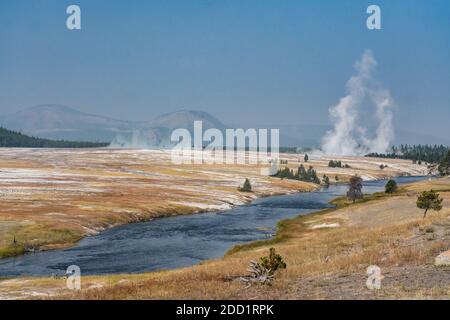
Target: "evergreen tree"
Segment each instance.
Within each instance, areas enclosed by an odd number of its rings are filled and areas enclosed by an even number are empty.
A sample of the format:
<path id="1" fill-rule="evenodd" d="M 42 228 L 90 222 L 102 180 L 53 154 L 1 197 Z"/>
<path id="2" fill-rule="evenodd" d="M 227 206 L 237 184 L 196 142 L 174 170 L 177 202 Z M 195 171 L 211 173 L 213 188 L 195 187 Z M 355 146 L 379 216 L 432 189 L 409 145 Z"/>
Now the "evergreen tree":
<path id="1" fill-rule="evenodd" d="M 417 200 L 416 204 L 418 208 L 426 210 L 424 212 L 424 219 L 426 216 L 427 212 L 431 209 L 435 211 L 440 211 L 442 208 L 442 204 L 443 200 L 437 192 L 433 190 L 429 190 L 431 191 L 425 191 L 420 194 Z"/>
<path id="2" fill-rule="evenodd" d="M 278 177 L 282 179 L 285 179 L 283 178 L 298 180 L 308 182 L 312 182 L 318 184 L 322 183 L 318 177 L 317 178 L 317 173 L 311 165 L 306 171 L 303 165 L 300 165 L 295 174 L 293 170 L 286 167 L 283 169 L 278 170 L 278 172 L 274 175 L 272 176 Z"/>
<path id="3" fill-rule="evenodd" d="M 324 175 L 322 180 L 324 185 L 328 187 L 330 184 L 330 180 L 328 176 Z"/>
<path id="4" fill-rule="evenodd" d="M 329 167 L 336 168 L 342 168 L 342 162 L 340 161 L 334 160 L 330 160 L 328 164 Z"/>
<path id="5" fill-rule="evenodd" d="M 298 169 L 298 176 L 299 180 L 304 181 L 308 180 L 307 179 L 307 174 L 305 169 L 303 165 L 302 166 L 302 163 Z"/>
<path id="6" fill-rule="evenodd" d="M 317 176 L 317 174 L 315 170 L 314 170 L 312 166 L 311 165 L 308 169 L 307 174 L 307 178 L 308 182 L 312 182 L 318 184 L 320 184 L 320 180 Z"/>
<path id="7" fill-rule="evenodd" d="M 385 187 L 385 193 L 393 193 L 397 191 L 398 187 L 396 181 L 395 181 L 391 179 L 391 180 L 388 181 Z"/>
<path id="8" fill-rule="evenodd" d="M 239 191 L 244 192 L 252 192 L 252 188 L 250 182 L 248 178 L 247 177 L 244 183 L 243 187 L 239 188 Z"/>

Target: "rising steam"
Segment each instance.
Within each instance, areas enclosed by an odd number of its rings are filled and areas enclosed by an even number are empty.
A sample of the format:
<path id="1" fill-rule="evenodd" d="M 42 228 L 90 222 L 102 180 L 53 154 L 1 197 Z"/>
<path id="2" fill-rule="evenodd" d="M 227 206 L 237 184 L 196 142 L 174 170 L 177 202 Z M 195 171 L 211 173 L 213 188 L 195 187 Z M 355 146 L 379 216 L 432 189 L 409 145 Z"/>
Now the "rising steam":
<path id="1" fill-rule="evenodd" d="M 336 155 L 361 155 L 373 152 L 383 153 L 387 151 L 394 137 L 392 108 L 394 104 L 389 91 L 376 85 L 372 77 L 372 73 L 377 63 L 370 50 L 366 50 L 359 61 L 356 62 L 355 67 L 357 73 L 348 80 L 347 87 L 348 94 L 344 97 L 340 99 L 338 104 L 330 108 L 329 112 L 330 117 L 334 124 L 334 128 L 326 133 L 322 140 L 322 150 L 325 154 Z M 368 137 L 365 129 L 358 125 L 358 114 L 361 106 L 365 99 L 369 99 L 374 105 L 376 109 L 375 115 L 378 125 L 375 135 L 372 139 Z"/>

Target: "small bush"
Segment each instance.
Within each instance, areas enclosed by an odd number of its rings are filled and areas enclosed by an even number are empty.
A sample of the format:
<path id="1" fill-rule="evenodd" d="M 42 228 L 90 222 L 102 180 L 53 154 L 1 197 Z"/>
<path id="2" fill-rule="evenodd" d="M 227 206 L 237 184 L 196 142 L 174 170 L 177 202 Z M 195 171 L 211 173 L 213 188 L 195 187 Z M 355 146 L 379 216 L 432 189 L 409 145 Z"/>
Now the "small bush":
<path id="1" fill-rule="evenodd" d="M 252 188 L 250 182 L 248 178 L 246 178 L 246 179 L 243 186 L 239 188 L 239 191 L 244 192 L 252 192 Z"/>
<path id="2" fill-rule="evenodd" d="M 388 181 L 385 187 L 385 193 L 389 193 L 391 194 L 397 191 L 398 187 L 396 182 L 392 179 Z"/>
<path id="3" fill-rule="evenodd" d="M 268 270 L 272 273 L 273 273 L 279 269 L 284 269 L 286 268 L 286 264 L 284 261 L 282 256 L 276 253 L 274 248 L 270 248 L 269 252 L 269 256 L 265 256 L 260 258 L 260 265 L 264 268 Z"/>
<path id="4" fill-rule="evenodd" d="M 342 162 L 340 161 L 334 160 L 330 160 L 328 164 L 328 167 L 335 168 L 342 168 Z"/>

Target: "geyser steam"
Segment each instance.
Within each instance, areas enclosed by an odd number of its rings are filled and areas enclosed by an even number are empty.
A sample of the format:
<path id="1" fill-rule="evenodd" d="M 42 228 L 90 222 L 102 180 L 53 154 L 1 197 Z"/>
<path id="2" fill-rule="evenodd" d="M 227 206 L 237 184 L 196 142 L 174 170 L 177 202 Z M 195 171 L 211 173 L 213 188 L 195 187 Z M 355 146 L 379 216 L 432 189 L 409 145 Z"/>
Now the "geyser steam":
<path id="1" fill-rule="evenodd" d="M 355 67 L 357 73 L 348 80 L 347 87 L 348 94 L 344 97 L 340 99 L 338 104 L 330 108 L 329 112 L 330 117 L 334 124 L 334 128 L 326 133 L 322 140 L 322 150 L 325 154 L 336 155 L 361 155 L 373 152 L 383 153 L 387 151 L 394 137 L 394 133 L 392 121 L 393 117 L 392 113 L 393 101 L 388 90 L 380 87 L 376 84 L 372 77 L 372 73 L 377 63 L 370 50 L 366 50 L 359 61 L 356 62 Z M 367 98 L 373 103 L 376 109 L 375 115 L 378 125 L 375 135 L 372 139 L 368 138 L 365 129 L 357 124 L 359 110 L 363 102 Z"/>

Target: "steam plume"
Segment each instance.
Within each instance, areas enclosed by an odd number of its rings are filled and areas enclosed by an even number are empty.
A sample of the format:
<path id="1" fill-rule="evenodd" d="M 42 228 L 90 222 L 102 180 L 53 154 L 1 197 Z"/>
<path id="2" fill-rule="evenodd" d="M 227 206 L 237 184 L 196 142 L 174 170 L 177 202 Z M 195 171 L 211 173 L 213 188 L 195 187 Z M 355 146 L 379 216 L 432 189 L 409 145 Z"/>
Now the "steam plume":
<path id="1" fill-rule="evenodd" d="M 360 155 L 372 152 L 377 152 L 381 153 L 386 152 L 394 137 L 392 108 L 393 104 L 389 91 L 376 85 L 372 76 L 373 71 L 377 64 L 375 58 L 370 50 L 366 50 L 359 61 L 355 63 L 356 74 L 349 79 L 347 83 L 347 88 L 348 94 L 344 97 L 340 99 L 338 104 L 330 108 L 329 112 L 330 117 L 334 124 L 334 128 L 326 133 L 322 140 L 322 151 L 327 154 L 334 155 Z M 375 135 L 373 139 L 368 138 L 365 129 L 358 125 L 358 114 L 361 105 L 366 98 L 370 99 L 376 109 L 375 115 L 378 125 Z"/>

